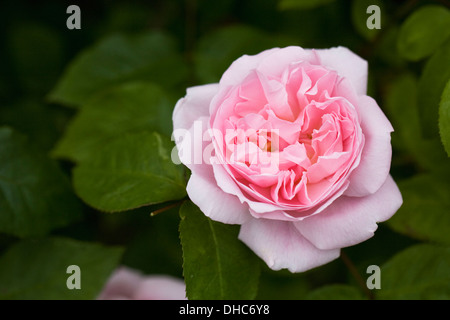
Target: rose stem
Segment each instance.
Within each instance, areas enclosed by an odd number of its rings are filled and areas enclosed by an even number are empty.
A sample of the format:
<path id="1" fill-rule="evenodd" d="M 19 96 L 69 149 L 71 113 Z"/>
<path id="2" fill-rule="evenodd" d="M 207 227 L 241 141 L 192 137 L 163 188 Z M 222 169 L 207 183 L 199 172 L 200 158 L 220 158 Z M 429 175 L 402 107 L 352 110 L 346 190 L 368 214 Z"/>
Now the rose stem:
<path id="1" fill-rule="evenodd" d="M 152 217 L 158 214 L 169 210 L 180 205 L 185 201 L 183 200 L 176 202 L 159 209 L 156 210 L 150 213 L 151 218 Z"/>
<path id="2" fill-rule="evenodd" d="M 361 288 L 365 294 L 370 300 L 374 300 L 374 296 L 372 292 L 368 289 L 364 280 L 360 274 L 352 261 L 344 251 L 341 251 L 341 258 L 346 266 Z"/>

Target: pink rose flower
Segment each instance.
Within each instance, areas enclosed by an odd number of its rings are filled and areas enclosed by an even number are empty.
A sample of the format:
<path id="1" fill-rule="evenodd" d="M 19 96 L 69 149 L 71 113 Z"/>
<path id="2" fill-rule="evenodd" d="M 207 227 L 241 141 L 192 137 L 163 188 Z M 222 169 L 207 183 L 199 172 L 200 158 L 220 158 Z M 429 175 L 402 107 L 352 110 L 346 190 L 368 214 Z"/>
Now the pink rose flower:
<path id="1" fill-rule="evenodd" d="M 224 73 L 219 83 L 188 88 L 186 96 L 178 101 L 173 114 L 174 134 L 179 158 L 192 172 L 186 189 L 190 198 L 210 219 L 229 224 L 241 224 L 239 238 L 274 270 L 286 268 L 293 272 L 302 272 L 334 260 L 339 256 L 341 248 L 359 243 L 373 236 L 377 223 L 389 219 L 402 204 L 402 197 L 389 172 L 392 152 L 390 138 L 393 128 L 375 101 L 366 94 L 368 66 L 366 62 L 346 48 L 340 47 L 323 50 L 308 50 L 296 47 L 270 49 L 253 56 L 245 55 L 235 61 Z"/>
<path id="2" fill-rule="evenodd" d="M 144 276 L 138 271 L 125 267 L 120 267 L 112 274 L 102 291 L 98 296 L 98 300 L 186 300 L 185 287 L 183 280 L 174 277 L 163 275 Z"/>

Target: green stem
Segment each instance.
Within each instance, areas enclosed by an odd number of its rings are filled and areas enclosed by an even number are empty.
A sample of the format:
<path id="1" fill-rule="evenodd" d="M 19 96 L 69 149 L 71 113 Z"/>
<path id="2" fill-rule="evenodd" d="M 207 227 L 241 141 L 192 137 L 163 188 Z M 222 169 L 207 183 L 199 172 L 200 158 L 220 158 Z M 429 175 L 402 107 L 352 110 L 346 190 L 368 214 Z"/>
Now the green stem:
<path id="1" fill-rule="evenodd" d="M 356 267 L 352 261 L 345 252 L 341 251 L 341 258 L 351 274 L 358 284 L 369 300 L 374 300 L 374 296 L 372 292 L 368 289 L 366 283 L 363 278 L 358 271 Z"/>
<path id="2" fill-rule="evenodd" d="M 185 200 L 184 199 L 180 201 L 178 201 L 176 202 L 168 205 L 162 208 L 156 210 L 150 213 L 151 218 L 152 217 L 158 214 L 169 210 L 173 208 L 181 205 Z"/>

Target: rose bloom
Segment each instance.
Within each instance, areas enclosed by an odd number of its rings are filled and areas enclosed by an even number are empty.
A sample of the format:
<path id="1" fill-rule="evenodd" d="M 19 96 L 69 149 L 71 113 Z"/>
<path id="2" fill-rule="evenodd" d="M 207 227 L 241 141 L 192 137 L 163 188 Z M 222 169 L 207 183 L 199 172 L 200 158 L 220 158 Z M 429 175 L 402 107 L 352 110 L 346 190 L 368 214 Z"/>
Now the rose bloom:
<path id="1" fill-rule="evenodd" d="M 139 272 L 133 269 L 125 267 L 121 267 L 115 270 L 102 290 L 97 299 L 100 300 L 185 300 L 185 285 L 183 280 L 171 276 L 163 275 L 154 275 L 146 276 Z"/>
<path id="2" fill-rule="evenodd" d="M 173 112 L 174 138 L 177 145 L 179 160 L 192 171 L 186 190 L 191 200 L 211 219 L 228 224 L 241 224 L 239 238 L 274 270 L 286 268 L 293 272 L 301 272 L 332 261 L 340 255 L 340 249 L 364 241 L 373 236 L 377 223 L 389 219 L 402 204 L 401 194 L 389 173 L 392 151 L 390 137 L 393 128 L 374 99 L 366 95 L 368 69 L 367 62 L 344 47 L 318 50 L 308 50 L 293 46 L 267 50 L 253 56 L 245 55 L 238 59 L 227 69 L 218 83 L 188 88 L 186 96 L 178 101 Z"/>

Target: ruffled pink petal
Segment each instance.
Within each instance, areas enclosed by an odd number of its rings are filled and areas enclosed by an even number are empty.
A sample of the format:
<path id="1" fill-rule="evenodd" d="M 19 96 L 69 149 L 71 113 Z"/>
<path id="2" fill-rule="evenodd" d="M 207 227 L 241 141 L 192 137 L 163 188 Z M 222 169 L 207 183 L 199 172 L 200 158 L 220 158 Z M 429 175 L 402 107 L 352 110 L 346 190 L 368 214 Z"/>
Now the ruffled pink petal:
<path id="1" fill-rule="evenodd" d="M 373 236 L 375 231 L 378 227 L 377 222 L 381 222 L 387 220 L 398 210 L 402 203 L 402 196 L 396 184 L 390 175 L 380 189 L 374 194 L 363 197 L 349 197 L 343 196 L 336 200 L 328 207 L 319 214 L 305 218 L 306 219 L 293 223 L 301 234 L 317 247 L 324 250 L 327 250 L 351 246 L 366 240 Z"/>
<path id="2" fill-rule="evenodd" d="M 269 77 L 282 79 L 283 73 L 289 66 L 292 63 L 303 61 L 310 61 L 315 59 L 314 54 L 310 50 L 306 50 L 300 47 L 294 46 L 290 46 L 279 49 L 271 51 L 270 54 L 265 57 L 258 64 L 256 69 L 262 74 Z"/>
<path id="3" fill-rule="evenodd" d="M 367 91 L 368 69 L 368 65 L 366 61 L 345 47 L 334 47 L 336 48 L 314 50 L 320 59 L 321 65 L 334 70 L 338 72 L 339 76 L 344 77 L 350 80 L 358 95 L 365 95 Z"/>
<path id="4" fill-rule="evenodd" d="M 239 238 L 262 259 L 266 262 L 269 267 L 274 270 L 278 270 L 286 268 L 292 272 L 302 272 L 319 266 L 329 262 L 337 258 L 340 253 L 340 249 L 326 250 L 319 250 L 301 235 L 291 222 L 260 219 L 252 219 L 241 226 Z"/>
<path id="5" fill-rule="evenodd" d="M 162 275 L 154 276 L 149 276 L 142 282 L 133 295 L 132 299 L 135 300 L 186 300 L 185 284 L 182 280 L 174 277 Z"/>
<path id="6" fill-rule="evenodd" d="M 255 211 L 260 213 L 265 212 L 270 212 L 279 210 L 279 206 L 268 203 L 252 200 L 246 195 L 242 191 L 236 183 L 222 165 L 218 164 L 212 164 L 213 169 L 216 182 L 217 180 L 217 185 L 225 192 L 231 195 L 235 196 L 239 199 L 241 203 L 247 203 L 251 209 Z"/>
<path id="7" fill-rule="evenodd" d="M 350 183 L 345 195 L 350 196 L 365 196 L 373 193 L 377 191 L 385 181 L 390 169 L 392 153 L 391 138 L 390 134 L 393 130 L 392 126 L 384 114 L 375 101 L 375 100 L 367 96 L 361 96 L 359 100 L 359 105 L 361 117 L 361 125 L 365 140 L 364 148 L 363 148 L 359 165 L 354 170 L 351 174 L 349 179 Z"/>

